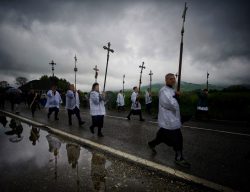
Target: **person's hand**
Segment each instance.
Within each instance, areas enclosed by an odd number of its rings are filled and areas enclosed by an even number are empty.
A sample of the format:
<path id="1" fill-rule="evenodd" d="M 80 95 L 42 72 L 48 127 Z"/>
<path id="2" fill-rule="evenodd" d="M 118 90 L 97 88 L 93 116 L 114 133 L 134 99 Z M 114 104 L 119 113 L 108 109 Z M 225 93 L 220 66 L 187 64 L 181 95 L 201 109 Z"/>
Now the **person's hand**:
<path id="1" fill-rule="evenodd" d="M 181 94 L 181 92 L 180 91 L 176 91 L 175 94 L 175 95 L 179 97 Z"/>
<path id="2" fill-rule="evenodd" d="M 106 96 L 106 92 L 102 92 L 102 96 L 105 97 Z"/>

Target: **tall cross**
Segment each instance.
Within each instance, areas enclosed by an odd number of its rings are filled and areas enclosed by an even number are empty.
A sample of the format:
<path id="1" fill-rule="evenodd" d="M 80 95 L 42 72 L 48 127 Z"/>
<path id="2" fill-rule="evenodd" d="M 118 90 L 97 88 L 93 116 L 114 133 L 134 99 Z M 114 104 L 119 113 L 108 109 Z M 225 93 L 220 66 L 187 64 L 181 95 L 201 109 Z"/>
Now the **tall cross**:
<path id="1" fill-rule="evenodd" d="M 77 66 L 76 68 L 77 59 L 76 54 L 74 58 L 75 62 L 75 68 L 74 66 L 75 77 L 75 90 L 77 90 L 76 87 L 76 78 Z"/>
<path id="2" fill-rule="evenodd" d="M 152 76 L 153 74 L 151 70 L 150 71 L 149 75 L 150 77 L 150 91 L 151 93 L 152 80 Z"/>
<path id="3" fill-rule="evenodd" d="M 123 76 L 123 96 L 124 94 L 124 90 L 125 78 L 125 73 Z"/>
<path id="4" fill-rule="evenodd" d="M 141 68 L 140 76 L 139 83 L 139 94 L 140 92 L 141 84 L 142 82 L 141 81 L 143 69 L 147 68 L 144 66 L 144 62 L 141 63 L 143 64 L 138 67 Z"/>
<path id="5" fill-rule="evenodd" d="M 181 40 L 180 49 L 179 64 L 178 79 L 177 87 L 177 91 L 180 91 L 181 77 L 182 62 L 183 48 L 183 44 L 184 28 L 184 24 L 186 16 L 186 12 L 188 7 L 187 8 L 186 3 L 185 1 L 185 5 L 182 17 L 183 19 L 181 34 Z"/>
<path id="6" fill-rule="evenodd" d="M 56 64 L 52 59 L 51 63 L 49 63 L 52 67 L 52 75 L 54 78 L 54 65 L 56 65 Z"/>
<path id="7" fill-rule="evenodd" d="M 97 82 L 98 73 L 99 69 L 97 68 L 97 64 L 94 69 L 93 67 L 93 69 L 95 72 L 95 82 Z"/>
<path id="8" fill-rule="evenodd" d="M 114 52 L 114 51 L 115 50 L 111 49 L 110 48 L 111 45 L 109 41 L 108 43 L 108 47 L 104 46 L 103 47 L 106 51 L 107 49 L 107 61 L 106 65 L 105 76 L 104 83 L 103 92 L 105 92 L 106 79 L 108 66 L 109 56 L 109 52 L 115 53 Z"/>

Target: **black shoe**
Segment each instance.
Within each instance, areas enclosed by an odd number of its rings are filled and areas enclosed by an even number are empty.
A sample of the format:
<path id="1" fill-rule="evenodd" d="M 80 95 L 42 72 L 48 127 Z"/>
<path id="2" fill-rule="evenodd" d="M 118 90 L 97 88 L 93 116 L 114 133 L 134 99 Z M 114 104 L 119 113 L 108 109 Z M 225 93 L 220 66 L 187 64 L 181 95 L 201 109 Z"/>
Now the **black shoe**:
<path id="1" fill-rule="evenodd" d="M 100 132 L 99 134 L 98 132 L 98 137 L 104 137 L 104 135 Z"/>
<path id="2" fill-rule="evenodd" d="M 181 160 L 175 160 L 175 163 L 180 166 L 186 168 L 190 168 L 191 166 L 191 164 L 184 159 L 179 159 Z"/>
<path id="3" fill-rule="evenodd" d="M 130 118 L 131 117 L 127 116 L 127 119 L 130 120 Z"/>
<path id="4" fill-rule="evenodd" d="M 145 119 L 140 119 L 140 121 L 145 121 Z"/>
<path id="5" fill-rule="evenodd" d="M 94 134 L 94 127 L 90 126 L 89 128 L 92 134 Z"/>
<path id="6" fill-rule="evenodd" d="M 81 121 L 80 123 L 79 121 L 79 126 L 83 125 L 85 122 L 86 121 Z"/>
<path id="7" fill-rule="evenodd" d="M 158 152 L 155 150 L 155 146 L 154 148 L 150 143 L 149 141 L 148 144 L 148 145 L 151 150 L 152 150 L 153 154 L 156 154 Z"/>

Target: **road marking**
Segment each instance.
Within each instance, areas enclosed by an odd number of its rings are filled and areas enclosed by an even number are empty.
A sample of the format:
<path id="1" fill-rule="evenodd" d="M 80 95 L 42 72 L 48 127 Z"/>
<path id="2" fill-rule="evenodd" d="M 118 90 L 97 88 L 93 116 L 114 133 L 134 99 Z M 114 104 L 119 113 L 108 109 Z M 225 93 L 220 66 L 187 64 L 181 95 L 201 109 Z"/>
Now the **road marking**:
<path id="1" fill-rule="evenodd" d="M 97 149 L 103 151 L 132 162 L 145 166 L 154 170 L 159 171 L 170 174 L 183 179 L 200 184 L 207 187 L 220 191 L 226 191 L 230 192 L 235 190 L 230 188 L 210 181 L 190 174 L 172 168 L 165 165 L 164 165 L 147 160 L 116 149 L 94 142 L 90 140 L 86 139 L 80 137 L 54 128 L 49 126 L 44 125 L 44 129 L 49 131 L 55 134 L 72 139 L 75 141 L 88 146 L 92 148 Z M 0 112 L 4 113 L 11 116 L 12 117 L 19 119 L 26 122 L 29 122 L 30 124 L 42 126 L 42 124 L 24 117 L 15 114 L 0 110 Z"/>
<path id="2" fill-rule="evenodd" d="M 183 125 L 182 127 L 193 129 L 208 131 L 216 132 L 220 133 L 224 133 L 234 135 L 245 136 L 250 137 L 250 134 L 241 133 L 237 132 L 224 131 L 213 129 L 204 128 L 191 126 Z M 112 118 L 121 119 L 127 120 L 127 118 L 123 117 L 114 116 L 110 115 L 105 115 Z M 158 122 L 154 121 L 146 121 L 153 124 L 158 124 Z"/>

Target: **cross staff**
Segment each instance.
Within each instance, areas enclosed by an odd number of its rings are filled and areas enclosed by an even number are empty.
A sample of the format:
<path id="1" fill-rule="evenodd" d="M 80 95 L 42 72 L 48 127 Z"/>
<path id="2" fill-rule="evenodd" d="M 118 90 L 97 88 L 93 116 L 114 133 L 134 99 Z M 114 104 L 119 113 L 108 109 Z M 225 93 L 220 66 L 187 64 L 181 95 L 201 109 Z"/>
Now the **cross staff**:
<path id="1" fill-rule="evenodd" d="M 140 76 L 139 83 L 139 92 L 140 94 L 141 82 L 142 84 L 141 80 L 143 69 L 147 68 L 144 66 L 144 62 L 141 63 L 143 64 L 138 67 L 141 68 Z"/>
<path id="2" fill-rule="evenodd" d="M 93 69 L 95 72 L 95 82 L 97 82 L 98 73 L 99 69 L 97 68 L 97 64 L 94 69 L 93 67 Z"/>
<path id="3" fill-rule="evenodd" d="M 149 75 L 150 77 L 150 91 L 151 93 L 152 80 L 152 76 L 153 74 L 151 70 L 150 71 Z"/>
<path id="4" fill-rule="evenodd" d="M 76 65 L 77 59 L 76 54 L 74 58 L 75 62 L 75 68 L 74 66 L 75 77 L 75 91 L 76 89 L 76 75 L 77 69 Z"/>
<path id="5" fill-rule="evenodd" d="M 111 49 L 110 48 L 111 45 L 109 41 L 108 43 L 108 47 L 104 46 L 103 47 L 106 51 L 107 49 L 107 60 L 106 67 L 105 76 L 104 83 L 103 92 L 105 92 L 106 79 L 108 66 L 109 56 L 109 52 L 115 53 L 114 52 L 114 51 L 115 50 Z"/>
<path id="6" fill-rule="evenodd" d="M 52 59 L 51 63 L 49 63 L 52 67 L 52 75 L 54 78 L 54 65 L 56 65 L 56 64 Z"/>
<path id="7" fill-rule="evenodd" d="M 124 82 L 125 78 L 125 73 L 123 76 L 123 96 L 124 94 L 124 88 L 125 80 Z"/>
<path id="8" fill-rule="evenodd" d="M 208 91 L 208 83 L 209 73 L 207 71 L 207 86 L 206 87 Z"/>
<path id="9" fill-rule="evenodd" d="M 182 62 L 183 46 L 183 41 L 184 29 L 184 25 L 186 14 L 186 13 L 188 6 L 187 8 L 186 3 L 185 1 L 185 5 L 182 17 L 183 19 L 181 34 L 181 40 L 180 49 L 179 64 L 178 78 L 177 91 L 180 91 L 181 75 Z"/>

